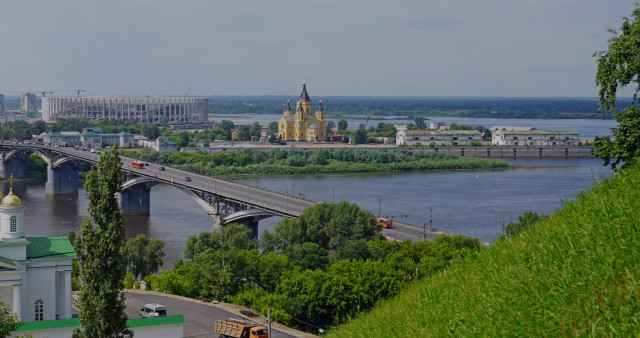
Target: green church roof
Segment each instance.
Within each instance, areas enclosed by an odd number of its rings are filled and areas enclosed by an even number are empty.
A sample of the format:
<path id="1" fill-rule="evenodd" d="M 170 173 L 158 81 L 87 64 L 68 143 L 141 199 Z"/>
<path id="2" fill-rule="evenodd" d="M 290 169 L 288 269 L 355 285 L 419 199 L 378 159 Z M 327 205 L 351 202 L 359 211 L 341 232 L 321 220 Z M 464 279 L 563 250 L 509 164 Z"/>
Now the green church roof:
<path id="1" fill-rule="evenodd" d="M 4 263 L 4 264 L 12 266 L 19 269 L 22 269 L 23 267 L 20 263 L 13 260 L 9 259 L 5 257 L 0 256 L 0 263 Z"/>
<path id="2" fill-rule="evenodd" d="M 24 323 L 21 327 L 13 332 L 33 331 L 38 330 L 81 326 L 80 325 L 79 318 L 71 318 L 67 319 L 52 320 L 40 321 L 33 321 Z M 136 319 L 127 319 L 127 327 L 131 328 L 140 327 L 164 325 L 185 323 L 184 315 L 175 315 L 171 316 Z"/>
<path id="3" fill-rule="evenodd" d="M 27 259 L 49 257 L 75 257 L 75 252 L 70 242 L 66 236 L 59 236 L 57 237 L 30 237 L 26 239 L 30 242 L 27 246 Z"/>

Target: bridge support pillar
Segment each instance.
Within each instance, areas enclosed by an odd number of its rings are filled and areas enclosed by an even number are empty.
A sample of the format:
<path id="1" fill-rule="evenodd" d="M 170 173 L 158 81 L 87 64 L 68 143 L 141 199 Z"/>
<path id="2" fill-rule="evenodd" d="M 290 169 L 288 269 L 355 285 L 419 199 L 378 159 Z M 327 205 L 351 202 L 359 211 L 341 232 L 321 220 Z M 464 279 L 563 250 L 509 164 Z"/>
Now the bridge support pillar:
<path id="1" fill-rule="evenodd" d="M 21 156 L 16 156 L 4 161 L 0 167 L 0 176 L 7 178 L 9 178 L 12 174 L 14 178 L 18 178 L 23 179 L 27 177 L 26 172 L 26 158 Z"/>
<path id="2" fill-rule="evenodd" d="M 47 181 L 45 185 L 45 195 L 78 195 L 78 169 L 76 165 L 70 161 L 54 168 L 48 167 L 47 170 Z"/>
<path id="3" fill-rule="evenodd" d="M 215 231 L 220 231 L 221 229 L 224 225 L 224 215 L 220 214 L 216 214 L 212 216 L 213 218 L 213 223 L 212 232 Z"/>
<path id="4" fill-rule="evenodd" d="M 150 187 L 145 184 L 137 184 L 121 192 L 121 202 L 120 204 L 122 215 L 150 215 Z"/>

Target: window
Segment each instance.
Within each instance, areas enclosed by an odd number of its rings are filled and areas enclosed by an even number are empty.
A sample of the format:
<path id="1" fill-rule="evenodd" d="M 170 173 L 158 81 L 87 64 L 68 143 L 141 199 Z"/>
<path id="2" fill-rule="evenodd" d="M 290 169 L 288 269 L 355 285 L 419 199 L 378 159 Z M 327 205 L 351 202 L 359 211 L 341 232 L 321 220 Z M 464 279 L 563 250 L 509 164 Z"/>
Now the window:
<path id="1" fill-rule="evenodd" d="M 528 140 L 532 140 L 532 137 L 530 136 L 529 135 Z"/>
<path id="2" fill-rule="evenodd" d="M 459 137 L 455 136 L 454 135 L 453 140 L 458 140 L 458 138 Z"/>
<path id="3" fill-rule="evenodd" d="M 518 137 L 513 137 L 513 140 L 518 140 Z"/>
<path id="4" fill-rule="evenodd" d="M 16 216 L 11 216 L 10 221 L 10 232 L 13 233 L 17 232 L 17 220 Z"/>
<path id="5" fill-rule="evenodd" d="M 468 140 L 472 140 L 472 137 L 470 136 L 469 135 Z"/>
<path id="6" fill-rule="evenodd" d="M 43 321 L 43 300 L 41 299 L 37 299 L 35 303 L 35 321 Z"/>
<path id="7" fill-rule="evenodd" d="M 432 136 L 428 139 L 433 140 L 436 138 Z"/>

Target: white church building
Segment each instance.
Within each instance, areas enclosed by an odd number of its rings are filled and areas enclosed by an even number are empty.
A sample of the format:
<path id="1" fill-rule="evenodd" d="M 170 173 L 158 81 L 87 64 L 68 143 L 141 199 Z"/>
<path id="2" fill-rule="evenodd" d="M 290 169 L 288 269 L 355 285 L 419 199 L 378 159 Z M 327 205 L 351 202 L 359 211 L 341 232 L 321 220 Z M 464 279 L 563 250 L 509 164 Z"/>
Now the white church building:
<path id="1" fill-rule="evenodd" d="M 20 319 L 26 322 L 72 318 L 71 289 L 72 260 L 75 256 L 75 252 L 66 236 L 52 237 L 24 237 L 24 208 L 19 197 L 14 194 L 11 188 L 9 193 L 1 199 L 0 208 L 0 299 L 16 313 Z"/>

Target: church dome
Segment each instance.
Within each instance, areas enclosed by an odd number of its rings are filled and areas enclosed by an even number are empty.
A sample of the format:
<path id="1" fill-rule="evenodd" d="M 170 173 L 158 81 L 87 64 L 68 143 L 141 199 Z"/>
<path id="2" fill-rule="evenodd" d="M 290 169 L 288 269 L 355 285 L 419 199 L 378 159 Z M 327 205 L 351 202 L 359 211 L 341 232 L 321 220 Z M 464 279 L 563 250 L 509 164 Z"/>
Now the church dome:
<path id="1" fill-rule="evenodd" d="M 19 206 L 21 205 L 21 201 L 18 196 L 14 195 L 11 187 L 9 194 L 2 199 L 1 205 L 4 206 Z"/>

